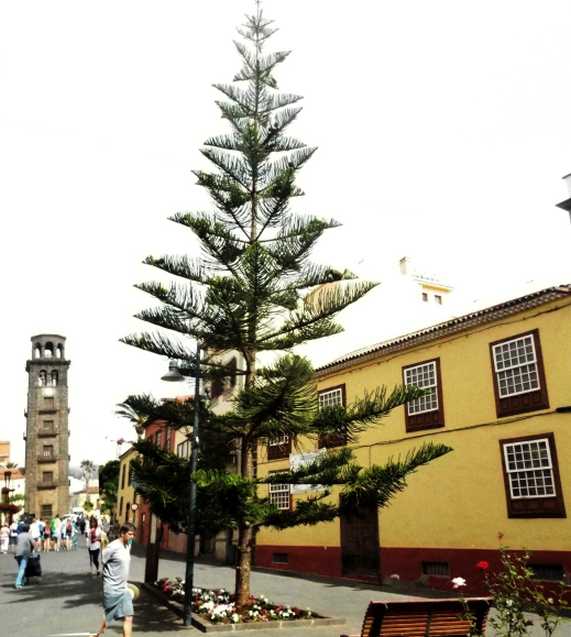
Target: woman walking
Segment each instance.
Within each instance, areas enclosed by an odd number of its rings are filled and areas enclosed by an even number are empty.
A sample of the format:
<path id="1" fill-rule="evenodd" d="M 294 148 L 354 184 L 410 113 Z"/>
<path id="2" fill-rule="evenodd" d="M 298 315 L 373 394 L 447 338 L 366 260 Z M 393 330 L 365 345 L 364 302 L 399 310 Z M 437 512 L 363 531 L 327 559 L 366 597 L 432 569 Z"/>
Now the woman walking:
<path id="1" fill-rule="evenodd" d="M 46 519 L 43 534 L 43 552 L 49 552 L 51 547 L 51 528 L 49 520 Z"/>
<path id="2" fill-rule="evenodd" d="M 96 518 L 92 516 L 90 519 L 90 524 L 88 532 L 88 548 L 90 563 L 90 573 L 93 574 L 93 566 L 95 566 L 96 571 L 96 575 L 100 575 L 99 564 L 99 558 L 101 546 L 101 531 L 98 526 L 98 522 Z"/>

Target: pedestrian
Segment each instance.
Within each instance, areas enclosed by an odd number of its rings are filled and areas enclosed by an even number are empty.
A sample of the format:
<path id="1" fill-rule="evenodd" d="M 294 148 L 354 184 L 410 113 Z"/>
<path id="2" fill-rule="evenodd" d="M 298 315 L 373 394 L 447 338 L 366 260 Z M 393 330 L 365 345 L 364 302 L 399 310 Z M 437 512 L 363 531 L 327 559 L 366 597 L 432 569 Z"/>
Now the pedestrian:
<path id="1" fill-rule="evenodd" d="M 59 513 L 57 513 L 55 517 L 51 521 L 51 533 L 52 541 L 54 544 L 54 549 L 56 552 L 60 550 L 61 538 L 60 540 L 61 526 L 61 521 L 59 517 Z"/>
<path id="2" fill-rule="evenodd" d="M 18 534 L 15 558 L 18 563 L 18 571 L 15 586 L 16 589 L 22 589 L 26 582 L 25 573 L 27 564 L 34 547 L 29 531 L 29 526 L 25 523 L 21 526 L 22 531 Z"/>
<path id="3" fill-rule="evenodd" d="M 90 527 L 88 533 L 88 548 L 90 563 L 90 574 L 93 574 L 93 565 L 96 569 L 96 575 L 100 575 L 99 559 L 101 547 L 101 531 L 98 526 L 98 522 L 96 518 L 92 516 L 90 519 Z"/>
<path id="4" fill-rule="evenodd" d="M 14 520 L 10 526 L 10 546 L 12 547 L 12 551 L 15 552 L 15 548 L 17 543 L 18 530 L 18 523 Z"/>
<path id="5" fill-rule="evenodd" d="M 65 547 L 66 551 L 71 551 L 72 546 L 73 524 L 71 517 L 68 517 L 65 523 Z"/>
<path id="6" fill-rule="evenodd" d="M 104 551 L 102 559 L 103 565 L 103 595 L 104 617 L 101 627 L 94 637 L 99 637 L 103 634 L 109 623 L 115 620 L 123 620 L 123 637 L 132 637 L 133 607 L 132 596 L 127 587 L 131 555 L 130 549 L 134 536 L 135 528 L 132 524 L 126 523 L 119 529 L 119 538 L 111 542 Z"/>
<path id="7" fill-rule="evenodd" d="M 41 535 L 41 526 L 39 520 L 35 519 L 35 515 L 32 515 L 32 521 L 29 527 L 29 533 L 35 549 L 38 550 L 40 545 Z"/>
<path id="8" fill-rule="evenodd" d="M 49 552 L 51 547 L 50 548 L 51 542 L 51 528 L 49 520 L 46 519 L 44 524 L 43 543 L 43 552 Z"/>
<path id="9" fill-rule="evenodd" d="M 3 554 L 7 554 L 9 545 L 10 533 L 10 529 L 6 523 L 4 522 L 0 528 L 0 552 Z"/>
<path id="10" fill-rule="evenodd" d="M 81 513 L 78 524 L 81 536 L 85 536 L 86 526 L 86 522 L 84 517 Z"/>

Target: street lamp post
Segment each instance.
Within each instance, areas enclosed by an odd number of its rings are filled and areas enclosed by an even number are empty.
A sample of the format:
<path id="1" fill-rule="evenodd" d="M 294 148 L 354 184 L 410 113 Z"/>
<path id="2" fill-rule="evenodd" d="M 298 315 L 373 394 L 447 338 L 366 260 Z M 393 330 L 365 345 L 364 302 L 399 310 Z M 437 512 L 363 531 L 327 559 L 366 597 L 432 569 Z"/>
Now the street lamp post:
<path id="1" fill-rule="evenodd" d="M 183 611 L 183 622 L 185 626 L 192 626 L 192 596 L 194 569 L 195 534 L 196 524 L 196 483 L 193 478 L 197 466 L 199 447 L 199 427 L 200 423 L 199 416 L 200 386 L 200 362 L 201 352 L 200 345 L 197 341 L 196 352 L 196 364 L 194 372 L 194 396 L 193 401 L 194 407 L 191 440 L 189 495 L 190 500 L 187 535 L 187 547 L 185 577 L 185 591 Z M 166 381 L 173 382 L 184 380 L 184 377 L 172 362 L 169 366 L 169 372 L 161 379 Z"/>

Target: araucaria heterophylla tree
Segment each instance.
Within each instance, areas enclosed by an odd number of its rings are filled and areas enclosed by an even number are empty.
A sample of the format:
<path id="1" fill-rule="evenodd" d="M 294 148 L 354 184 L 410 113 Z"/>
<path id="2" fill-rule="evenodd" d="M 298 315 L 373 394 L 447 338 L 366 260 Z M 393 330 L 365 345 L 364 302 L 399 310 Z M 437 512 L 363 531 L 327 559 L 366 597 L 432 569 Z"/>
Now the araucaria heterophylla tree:
<path id="1" fill-rule="evenodd" d="M 396 387 L 391 393 L 382 388 L 367 394 L 351 405 L 319 411 L 309 362 L 290 353 L 294 346 L 342 331 L 334 316 L 371 290 L 375 283 L 358 281 L 352 273 L 310 262 L 310 255 L 321 234 L 340 225 L 333 220 L 295 214 L 290 207 L 291 200 L 304 194 L 295 182 L 297 173 L 317 150 L 288 134 L 287 130 L 301 112 L 299 95 L 278 93 L 274 71 L 290 55 L 288 51 L 265 53 L 265 45 L 275 30 L 258 5 L 239 32 L 241 40 L 235 43 L 243 65 L 230 84 L 214 85 L 224 98 L 216 102 L 230 132 L 207 139 L 201 152 L 215 169 L 194 171 L 199 185 L 206 189 L 214 205 L 213 211 L 176 213 L 171 220 L 194 233 L 203 249 L 199 257 L 177 256 L 148 257 L 144 262 L 174 277 L 173 283 L 149 282 L 136 286 L 159 301 L 160 305 L 139 313 L 136 317 L 169 332 L 149 332 L 122 338 L 125 343 L 181 362 L 189 370 L 196 365 L 193 342 L 196 338 L 206 353 L 201 362 L 205 375 L 225 374 L 218 361 L 220 352 L 239 352 L 242 363 L 236 372 L 243 377 L 243 389 L 235 398 L 232 410 L 223 416 L 211 417 L 207 425 L 234 439 L 239 455 L 239 472 L 233 474 L 205 467 L 195 476 L 200 490 L 222 500 L 232 493 L 232 507 L 224 509 L 224 523 L 238 528 L 238 563 L 236 569 L 237 605 L 244 606 L 250 593 L 251 548 L 256 529 L 267 524 L 281 528 L 333 519 L 340 514 L 340 506 L 327 500 L 327 490 L 299 501 L 294 511 L 280 511 L 258 492 L 260 481 L 255 470 L 256 446 L 280 435 L 294 440 L 341 432 L 349 442 L 392 409 L 422 394 L 417 388 Z M 380 507 L 405 486 L 405 477 L 418 467 L 450 451 L 443 445 L 426 444 L 403 459 L 397 459 L 384 466 L 364 469 L 353 462 L 350 448 L 327 450 L 309 465 L 279 477 L 279 482 L 342 486 L 346 506 L 363 499 L 376 501 Z M 167 461 L 165 454 L 148 454 L 147 472 L 139 471 L 137 489 L 152 499 L 157 466 Z M 288 352 L 271 367 L 261 367 L 259 354 L 267 351 Z"/>

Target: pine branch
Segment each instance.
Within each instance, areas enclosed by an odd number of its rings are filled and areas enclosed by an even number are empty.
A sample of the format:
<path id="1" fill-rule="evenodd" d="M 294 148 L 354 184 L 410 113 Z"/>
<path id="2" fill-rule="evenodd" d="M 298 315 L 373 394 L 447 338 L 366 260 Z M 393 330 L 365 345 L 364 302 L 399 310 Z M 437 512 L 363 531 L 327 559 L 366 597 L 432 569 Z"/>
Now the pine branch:
<path id="1" fill-rule="evenodd" d="M 394 409 L 426 394 L 426 390 L 420 389 L 414 386 L 396 385 L 389 395 L 386 387 L 382 386 L 372 391 L 365 391 L 362 397 L 355 400 L 348 406 L 338 406 L 322 408 L 317 415 L 313 425 L 314 429 L 319 435 L 342 434 L 349 443 L 354 442 L 362 432 L 377 424 Z"/>
<path id="2" fill-rule="evenodd" d="M 312 496 L 305 499 L 301 499 L 297 500 L 295 509 L 281 510 L 274 509 L 264 520 L 264 526 L 269 526 L 281 530 L 302 525 L 307 526 L 312 526 L 321 522 L 330 521 L 336 519 L 339 515 L 339 507 L 330 503 L 321 502 L 320 500 L 329 494 L 326 493 L 322 495 Z"/>
<path id="3" fill-rule="evenodd" d="M 209 284 L 209 277 L 205 275 L 208 269 L 200 259 L 191 259 L 185 255 L 164 255 L 160 257 L 149 256 L 144 259 L 143 263 L 157 268 L 171 275 L 185 279 L 187 281 L 191 281 L 205 285 Z"/>
<path id="4" fill-rule="evenodd" d="M 180 342 L 166 337 L 159 333 L 149 333 L 145 332 L 140 334 L 123 337 L 118 340 L 123 343 L 135 347 L 142 350 L 164 356 L 170 359 L 185 361 L 190 368 L 196 365 L 196 358 L 194 353 L 188 349 Z"/>
<path id="5" fill-rule="evenodd" d="M 390 457 L 384 466 L 374 466 L 363 470 L 354 481 L 348 483 L 342 491 L 341 507 L 342 511 L 349 511 L 354 510 L 361 504 L 369 504 L 374 503 L 380 508 L 386 506 L 395 495 L 404 490 L 407 485 L 406 480 L 408 476 L 416 472 L 418 468 L 431 462 L 452 451 L 451 447 L 430 442 L 425 444 L 420 448 L 410 451 L 403 458 L 399 456 L 395 461 Z"/>
<path id="6" fill-rule="evenodd" d="M 335 327 L 333 320 L 334 315 L 353 303 L 375 287 L 376 283 L 366 282 L 356 282 L 342 288 L 337 284 L 325 286 L 319 294 L 304 302 L 302 309 L 292 313 L 290 317 L 276 330 L 259 339 L 261 343 L 282 338 L 295 339 L 299 342 L 304 342 L 312 338 L 318 338 L 322 329 L 324 334 Z"/>

